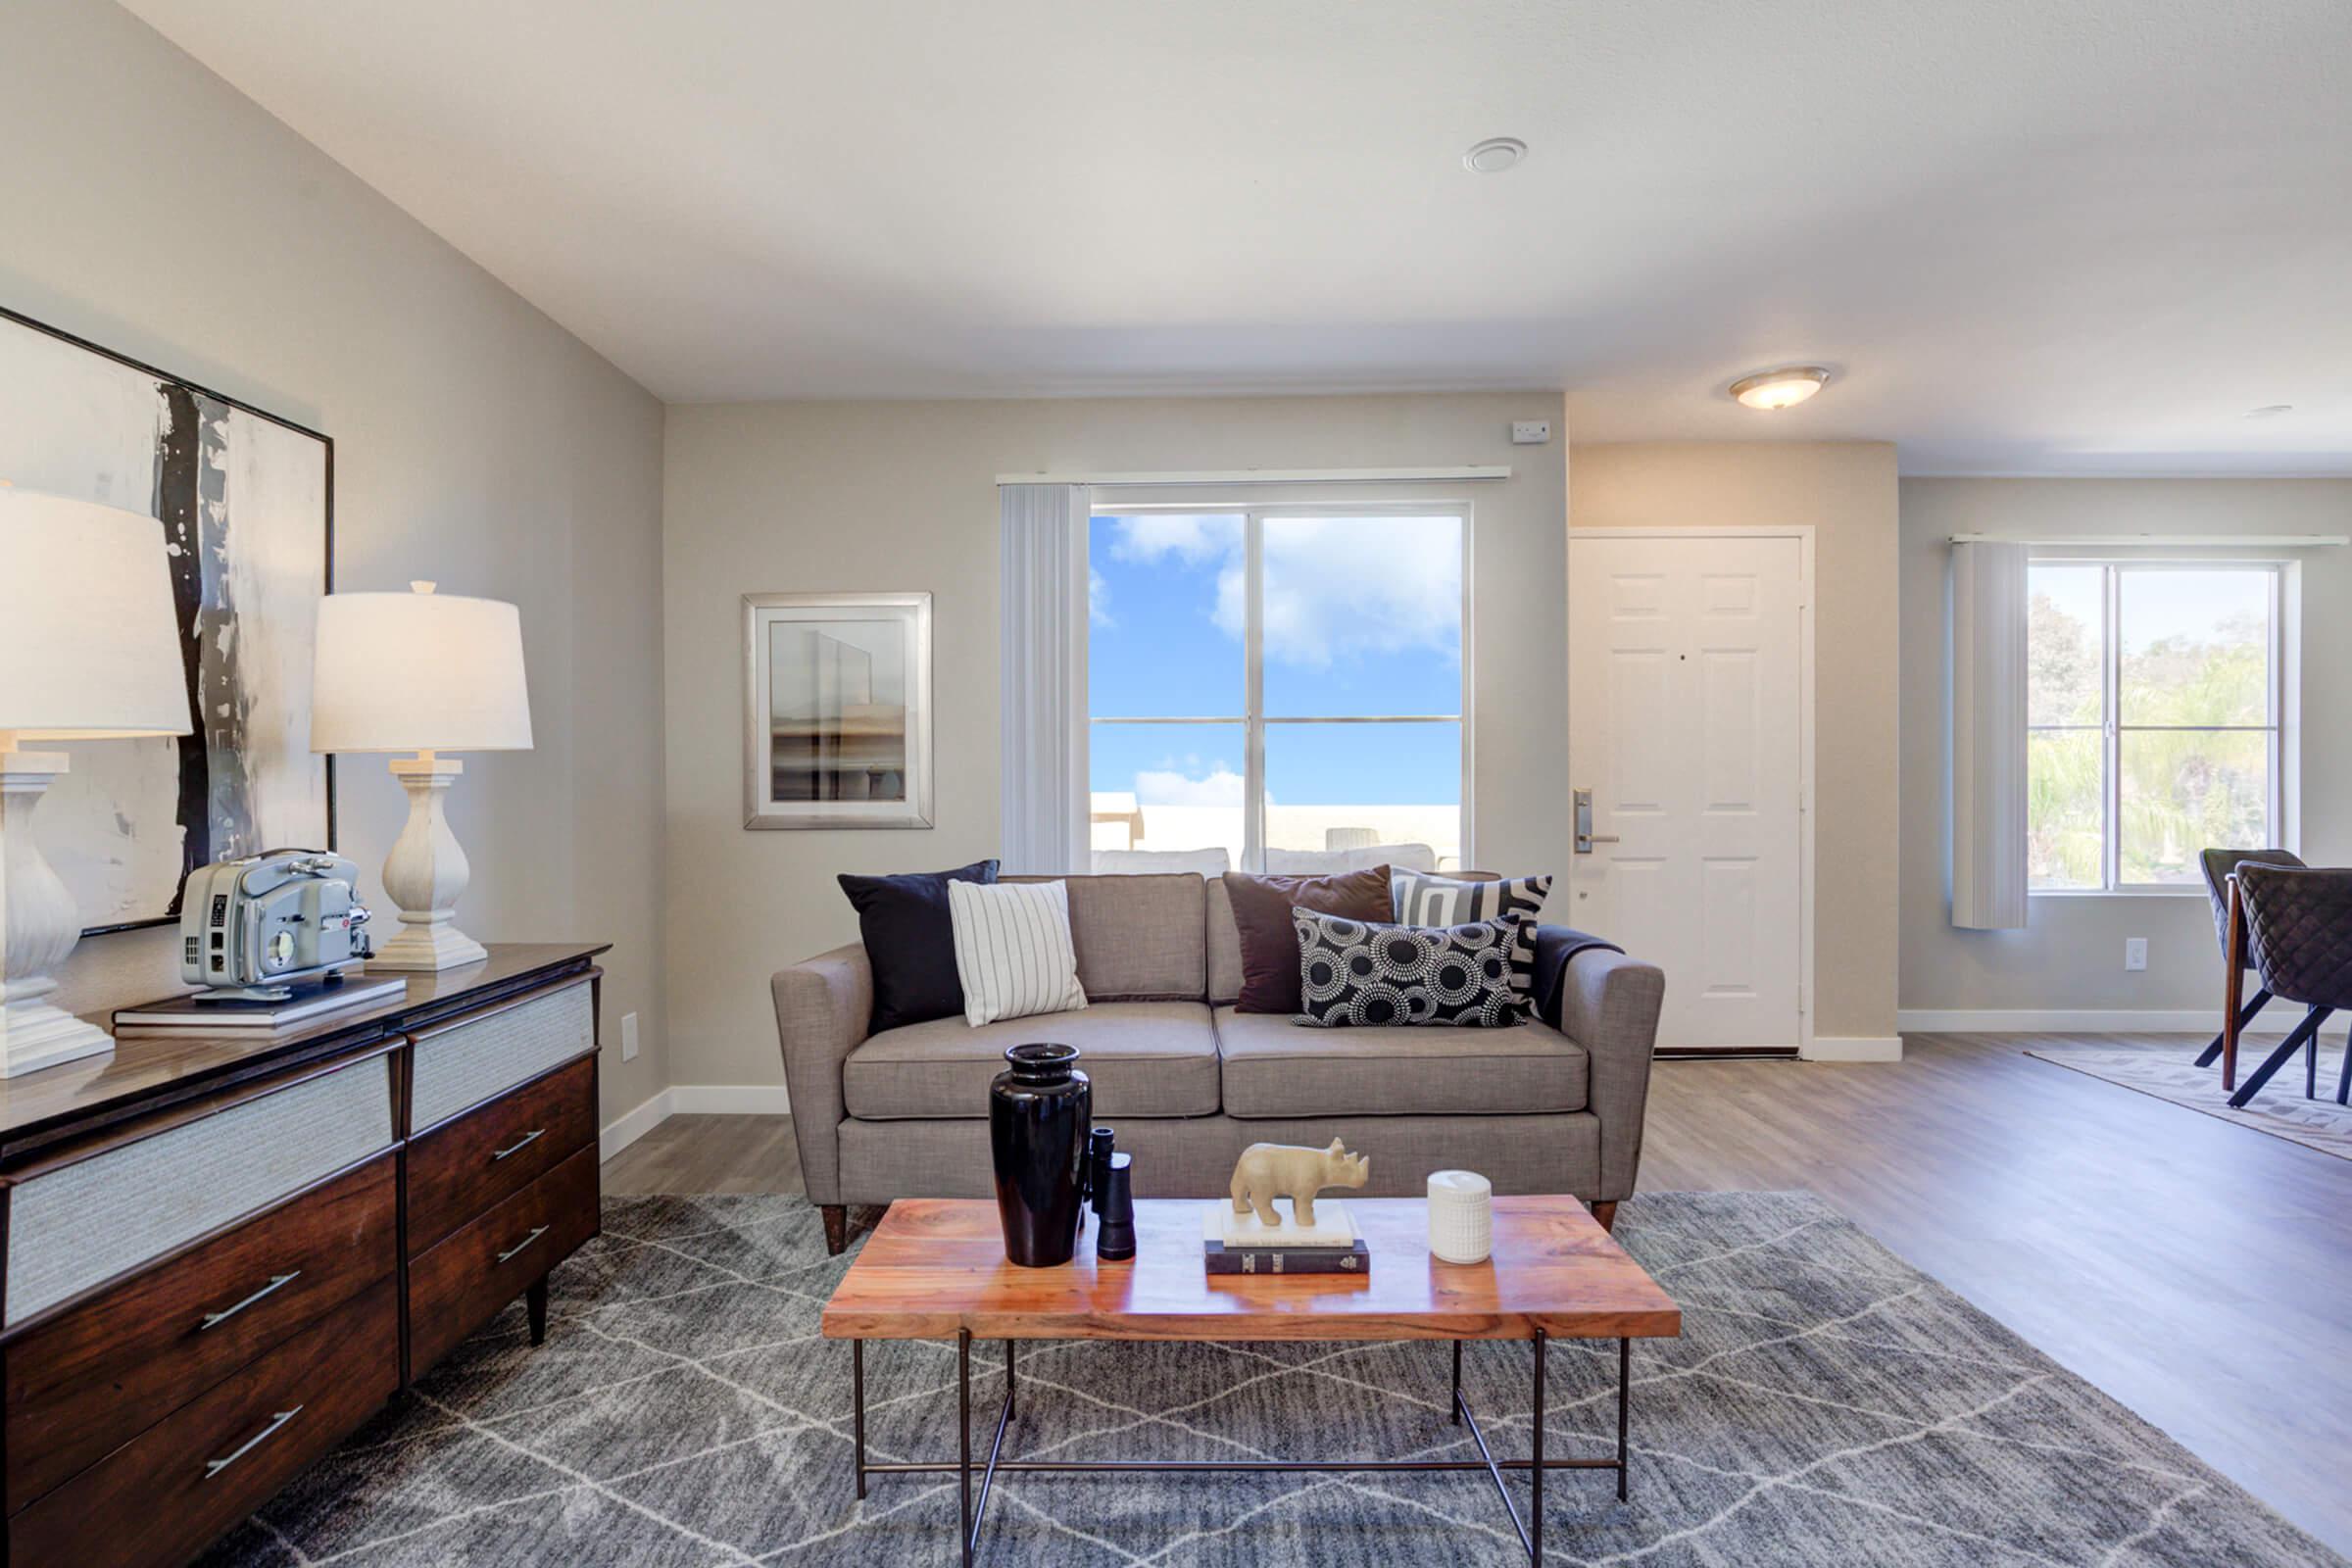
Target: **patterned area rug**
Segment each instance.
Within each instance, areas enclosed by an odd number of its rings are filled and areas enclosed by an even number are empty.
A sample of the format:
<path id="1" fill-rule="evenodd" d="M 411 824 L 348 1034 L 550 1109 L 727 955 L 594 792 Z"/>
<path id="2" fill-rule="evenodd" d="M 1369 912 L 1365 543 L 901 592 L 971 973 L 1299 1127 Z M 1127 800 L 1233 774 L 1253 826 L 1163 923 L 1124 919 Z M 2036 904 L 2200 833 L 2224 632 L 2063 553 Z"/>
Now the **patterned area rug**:
<path id="1" fill-rule="evenodd" d="M 2318 1054 L 2317 1098 L 2305 1100 L 2305 1061 L 2300 1054 L 2275 1076 L 2243 1110 L 2231 1108 L 2222 1088 L 2219 1064 L 2201 1069 L 2194 1064 L 2210 1037 L 2184 1037 L 2171 1044 L 2129 1045 L 2053 1042 L 2033 1047 L 2025 1054 L 2096 1078 L 2352 1160 L 2352 1110 L 2333 1102 L 2345 1052 L 2343 1031 L 2331 1020 Z M 2275 1034 L 2240 1041 L 2239 1083 L 2281 1042 Z"/>
<path id="2" fill-rule="evenodd" d="M 1804 1194 L 1643 1195 L 1620 1209 L 1619 1236 L 1686 1306 L 1685 1337 L 1637 1346 L 1632 1502 L 1618 1505 L 1607 1474 L 1557 1473 L 1545 1483 L 1548 1561 L 1701 1565 L 1900 1563 L 1908 1568 L 2341 1562 L 2255 1499 Z M 816 1338 L 817 1309 L 850 1259 L 825 1257 L 816 1213 L 797 1197 L 608 1200 L 605 1236 L 556 1272 L 549 1343 L 533 1351 L 516 1306 L 208 1556 L 209 1568 L 233 1564 L 951 1564 L 956 1560 L 954 1482 L 878 1477 L 862 1505 L 852 1496 L 848 1347 Z M 1449 1423 L 1445 1345 L 1066 1346 L 1024 1348 L 1021 1407 L 1006 1453 L 1119 1457 L 1467 1454 L 1469 1438 Z M 1003 1565 L 1506 1564 L 1524 1560 L 1485 1475 L 1002 1478 L 989 1503 L 984 1560 Z M 877 1458 L 953 1455 L 955 1355 L 948 1346 L 898 1343 L 869 1349 L 870 1440 Z M 1561 1342 L 1551 1349 L 1549 1444 L 1561 1454 L 1605 1452 L 1614 1438 L 1614 1349 Z M 1480 1343 L 1466 1353 L 1466 1393 L 1505 1454 L 1526 1452 L 1529 1346 Z M 1000 1357 L 990 1346 L 973 1403 L 993 1411 Z"/>

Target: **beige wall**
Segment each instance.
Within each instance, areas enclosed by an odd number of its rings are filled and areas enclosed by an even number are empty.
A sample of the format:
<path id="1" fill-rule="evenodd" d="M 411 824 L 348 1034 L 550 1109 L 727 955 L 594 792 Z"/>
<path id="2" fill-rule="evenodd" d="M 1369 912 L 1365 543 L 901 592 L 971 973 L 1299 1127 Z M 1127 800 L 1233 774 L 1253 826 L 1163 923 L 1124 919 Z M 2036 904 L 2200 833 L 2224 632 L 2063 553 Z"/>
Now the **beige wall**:
<path id="1" fill-rule="evenodd" d="M 1495 871 L 1564 867 L 1569 839 L 1562 806 L 1564 415 L 1557 393 L 1344 398 L 796 404 L 672 408 L 668 421 L 664 527 L 671 1036 L 678 1083 L 773 1086 L 782 1080 L 765 982 L 775 967 L 855 937 L 856 924 L 835 874 L 947 867 L 999 851 L 998 511 L 995 474 L 1047 469 L 1140 470 L 1511 464 L 1511 480 L 1432 488 L 1474 503 L 1477 858 Z M 926 588 L 935 595 L 936 828 L 928 831 L 746 832 L 741 825 L 741 664 L 739 597 L 746 592 Z M 1556 433 L 1550 446 L 1511 447 L 1510 420 L 1548 417 Z"/>
<path id="2" fill-rule="evenodd" d="M 0 303 L 326 432 L 335 439 L 336 582 L 345 589 L 394 587 L 416 575 L 521 606 L 538 749 L 528 754 L 472 756 L 449 811 L 474 864 L 462 923 L 484 940 L 609 939 L 604 1091 L 608 1114 L 639 1102 L 665 1082 L 659 957 L 662 408 L 653 398 L 525 302 L 122 10 L 89 0 L 11 0 L 0 27 Z M 64 1002 L 92 1012 L 177 986 L 169 931 L 92 938 L 71 959 Z M 406 809 L 379 758 L 351 758 L 340 770 L 341 847 L 374 877 Z M 638 1011 L 645 1044 L 636 1063 L 619 1063 L 617 1017 Z"/>
<path id="3" fill-rule="evenodd" d="M 1944 710 L 1944 598 L 1950 535 L 1972 531 L 2046 537 L 2152 532 L 2202 535 L 2344 533 L 2352 528 L 2352 480 L 1911 479 L 1901 484 L 1903 865 L 1901 1005 L 1906 1010 L 2193 1010 L 2219 1014 L 2222 966 L 2205 899 L 2097 896 L 2030 898 L 2030 927 L 2016 932 L 1960 931 L 1950 927 L 1945 839 L 1948 773 Z M 2352 549 L 2304 551 L 2302 854 L 2318 864 L 2352 861 L 2352 631 L 2339 610 L 2352 602 Z M 2150 941 L 2147 971 L 2123 970 L 2123 941 L 2136 935 Z"/>
<path id="4" fill-rule="evenodd" d="M 1813 525 L 1819 597 L 1816 607 L 1816 1037 L 1885 1039 L 1895 1034 L 1897 870 L 1896 570 L 1897 486 L 1894 448 L 1888 444 L 1678 443 L 1577 446 L 1571 456 L 1570 526 Z"/>

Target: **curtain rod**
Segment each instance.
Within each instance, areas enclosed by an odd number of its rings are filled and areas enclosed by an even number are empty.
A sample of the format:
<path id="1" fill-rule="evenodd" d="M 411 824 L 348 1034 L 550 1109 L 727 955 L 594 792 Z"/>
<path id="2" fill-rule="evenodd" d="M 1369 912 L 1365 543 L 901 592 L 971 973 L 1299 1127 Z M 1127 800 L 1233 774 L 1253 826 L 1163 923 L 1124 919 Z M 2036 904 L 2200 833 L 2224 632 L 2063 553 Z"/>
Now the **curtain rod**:
<path id="1" fill-rule="evenodd" d="M 1274 468 L 1220 470 L 1112 471 L 1044 471 L 1033 473 L 998 473 L 996 485 L 1086 485 L 1096 487 L 1212 485 L 1247 483 L 1280 483 L 1433 481 L 1478 481 L 1509 479 L 1512 471 L 1508 466 L 1453 466 L 1364 468 Z"/>
<path id="2" fill-rule="evenodd" d="M 2130 534 L 2083 536 L 2002 535 L 1984 533 L 1962 533 L 1949 536 L 1949 543 L 2011 543 L 2058 547 L 2079 547 L 2311 548 L 2343 546 L 2352 543 L 2352 536 L 2340 534 L 2274 535 L 2204 535 Z"/>

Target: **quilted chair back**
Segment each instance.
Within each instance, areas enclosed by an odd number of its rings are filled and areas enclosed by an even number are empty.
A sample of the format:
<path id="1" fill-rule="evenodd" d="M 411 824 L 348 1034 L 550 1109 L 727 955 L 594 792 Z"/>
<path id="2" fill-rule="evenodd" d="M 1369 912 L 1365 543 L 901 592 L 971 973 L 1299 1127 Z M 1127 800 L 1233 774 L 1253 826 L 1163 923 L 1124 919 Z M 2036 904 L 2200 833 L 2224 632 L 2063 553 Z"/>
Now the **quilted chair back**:
<path id="1" fill-rule="evenodd" d="M 2247 924 L 2251 956 L 2265 988 L 2290 1002 L 2332 1008 L 2352 1008 L 2352 869 L 2315 869 L 2247 864 L 2237 871 Z"/>
<path id="2" fill-rule="evenodd" d="M 2230 906 L 2227 879 L 2242 863 L 2251 861 L 2266 865 L 2301 868 L 2306 863 L 2291 852 L 2280 850 L 2245 850 L 2206 849 L 2200 852 L 2200 863 L 2225 964 L 2230 951 Z M 2252 958 L 2249 951 L 2246 964 L 2252 968 Z"/>

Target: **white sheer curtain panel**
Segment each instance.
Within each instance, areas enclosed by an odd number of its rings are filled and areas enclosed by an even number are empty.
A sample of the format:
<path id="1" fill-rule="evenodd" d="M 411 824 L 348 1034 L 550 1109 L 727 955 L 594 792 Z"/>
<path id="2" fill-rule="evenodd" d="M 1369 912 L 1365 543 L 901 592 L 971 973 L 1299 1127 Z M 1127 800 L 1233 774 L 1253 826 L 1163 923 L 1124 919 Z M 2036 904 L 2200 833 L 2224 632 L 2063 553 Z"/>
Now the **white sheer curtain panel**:
<path id="1" fill-rule="evenodd" d="M 1001 485 L 1003 860 L 1006 873 L 1066 874 L 1087 870 L 1089 838 L 1086 655 L 1088 627 L 1087 551 L 1091 491 L 1083 485 Z"/>
<path id="2" fill-rule="evenodd" d="M 2028 548 L 2023 543 L 1980 542 L 1953 544 L 1949 591 L 1950 842 L 1951 924 L 1974 929 L 2024 929 L 2028 922 L 2028 681 L 2027 677 Z"/>

